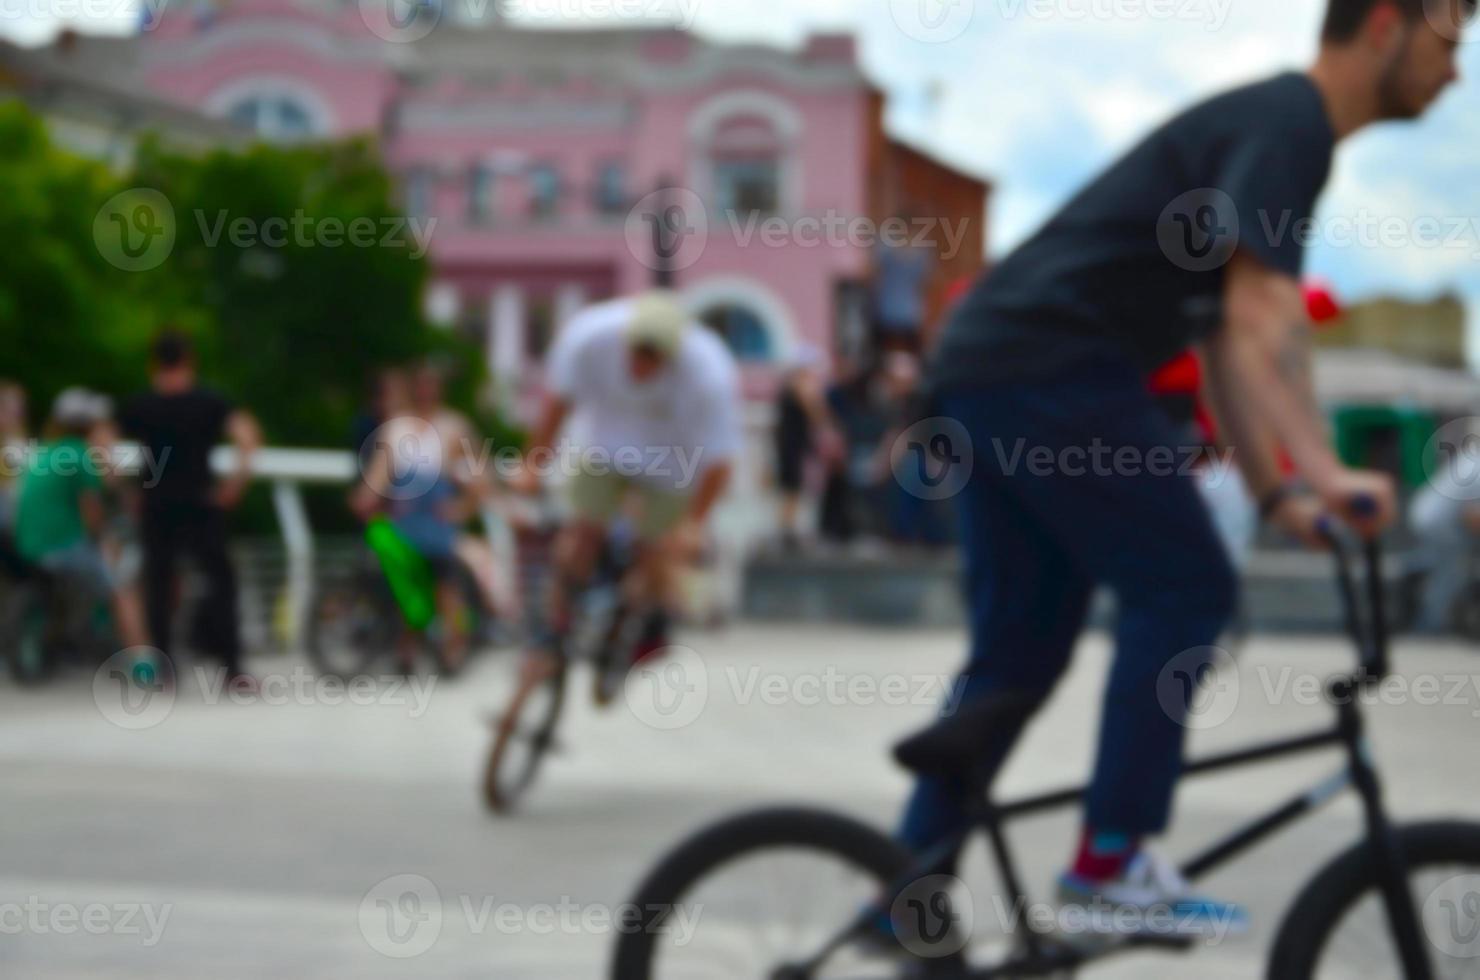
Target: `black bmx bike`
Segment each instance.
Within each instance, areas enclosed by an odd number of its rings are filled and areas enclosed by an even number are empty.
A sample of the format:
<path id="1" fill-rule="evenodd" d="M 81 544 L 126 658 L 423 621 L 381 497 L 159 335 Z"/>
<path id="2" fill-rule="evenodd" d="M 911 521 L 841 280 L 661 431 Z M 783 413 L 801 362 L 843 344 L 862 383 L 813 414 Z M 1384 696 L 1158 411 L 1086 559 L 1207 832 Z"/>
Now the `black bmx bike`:
<path id="1" fill-rule="evenodd" d="M 566 621 L 550 624 L 551 590 L 559 586 L 554 551 L 560 524 L 548 501 L 534 502 L 532 510 L 515 523 L 515 547 L 527 624 L 525 632 L 539 646 L 548 647 L 548 658 L 526 661 L 505 711 L 491 719 L 494 735 L 482 782 L 484 802 L 490 811 L 503 816 L 513 812 L 534 784 L 548 756 L 560 749 L 558 735 L 574 666 L 582 662 L 591 664 L 592 701 L 599 707 L 609 706 L 620 693 L 636 655 L 643 623 L 642 610 L 628 599 L 624 583 L 635 562 L 637 544 L 619 526 L 607 535 L 591 579 L 569 595 Z"/>
<path id="2" fill-rule="evenodd" d="M 614 980 L 740 977 L 780 980 L 891 978 L 992 978 L 1069 977 L 1094 960 L 1126 949 L 1188 951 L 1198 944 L 1192 937 L 1165 935 L 1096 946 L 1072 942 L 1056 924 L 1027 916 L 1003 920 L 994 963 L 975 963 L 967 955 L 955 861 L 972 835 L 983 834 L 998 874 L 997 908 L 1021 909 L 1029 902 L 1004 826 L 1016 819 L 1077 804 L 1086 792 L 1080 787 L 1006 803 L 991 798 L 991 776 L 980 770 L 981 748 L 1020 726 L 1032 709 L 1020 699 L 1001 697 L 971 704 L 896 747 L 895 756 L 910 771 L 956 777 L 972 788 L 971 826 L 927 855 L 910 855 L 887 836 L 846 816 L 807 808 L 768 809 L 729 819 L 690 838 L 662 860 L 637 891 L 630 905 L 642 912 L 618 938 L 611 973 Z M 1395 824 L 1388 815 L 1364 727 L 1362 696 L 1390 674 L 1380 546 L 1367 544 L 1362 578 L 1355 572 L 1355 545 L 1333 537 L 1339 588 L 1361 659 L 1358 671 L 1331 679 L 1326 690 L 1337 719 L 1330 728 L 1189 763 L 1184 773 L 1200 775 L 1326 749 L 1342 750 L 1342 770 L 1186 861 L 1182 874 L 1195 881 L 1349 789 L 1360 797 L 1366 832 L 1301 889 L 1280 927 L 1266 964 L 1269 980 L 1480 977 L 1480 824 L 1453 821 Z M 1456 757 L 1462 772 L 1474 772 L 1473 764 Z"/>

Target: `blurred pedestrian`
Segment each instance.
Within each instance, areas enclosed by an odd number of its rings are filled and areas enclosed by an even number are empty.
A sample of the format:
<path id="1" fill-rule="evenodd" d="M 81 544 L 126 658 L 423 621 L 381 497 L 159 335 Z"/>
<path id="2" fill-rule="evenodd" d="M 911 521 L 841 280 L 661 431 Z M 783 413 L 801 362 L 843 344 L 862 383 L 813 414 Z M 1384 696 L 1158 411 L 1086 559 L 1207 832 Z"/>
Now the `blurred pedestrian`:
<path id="1" fill-rule="evenodd" d="M 915 221 L 906 215 L 899 215 L 891 222 L 908 230 L 903 234 L 885 236 L 874 252 L 873 299 L 874 341 L 877 352 L 903 352 L 919 354 L 922 349 L 922 330 L 926 315 L 926 289 L 935 269 L 935 256 L 932 250 L 913 241 Z"/>
<path id="2" fill-rule="evenodd" d="M 207 653 L 221 659 L 231 686 L 251 688 L 253 681 L 243 670 L 236 573 L 228 552 L 228 512 L 239 505 L 250 483 L 253 456 L 262 443 L 255 418 L 219 393 L 199 385 L 193 344 L 184 334 L 168 329 L 155 338 L 151 352 L 151 390 L 128 401 L 119 418 L 124 433 L 141 444 L 149 477 L 142 484 L 142 539 L 145 556 L 145 587 L 148 627 L 156 648 L 169 656 L 179 558 L 189 556 L 207 581 L 207 594 L 197 614 L 195 636 Z M 210 453 L 224 438 L 237 450 L 234 471 L 219 482 L 211 471 Z"/>
<path id="3" fill-rule="evenodd" d="M 398 368 L 387 368 L 376 372 L 369 386 L 365 405 L 353 420 L 351 427 L 351 443 L 359 458 L 361 474 L 365 472 L 373 454 L 376 434 L 380 428 L 406 411 L 409 404 L 409 383 L 405 372 Z"/>
<path id="4" fill-rule="evenodd" d="M 0 538 L 10 530 L 14 517 L 15 495 L 24 457 L 27 451 L 26 398 L 24 389 L 17 383 L 0 380 Z"/>
<path id="5" fill-rule="evenodd" d="M 135 584 L 120 576 L 105 555 L 106 510 L 103 484 L 111 469 L 110 399 L 85 389 L 69 387 L 56 398 L 48 423 L 45 440 L 29 458 L 17 502 L 16 547 L 22 559 L 56 578 L 70 595 L 78 592 L 90 600 L 111 605 L 119 639 L 126 649 L 148 645 L 148 636 Z"/>
<path id="6" fill-rule="evenodd" d="M 1453 629 L 1456 603 L 1470 581 L 1476 539 L 1480 536 L 1480 500 L 1475 488 L 1480 487 L 1480 456 L 1462 451 L 1462 446 L 1440 461 L 1427 483 L 1415 495 L 1409 506 L 1409 521 L 1416 540 L 1409 562 L 1409 571 L 1423 574 L 1424 584 L 1415 627 L 1423 632 L 1442 633 Z"/>
<path id="7" fill-rule="evenodd" d="M 780 494 L 779 529 L 782 546 L 792 551 L 800 545 L 799 521 L 805 489 L 808 461 L 839 454 L 839 439 L 828 408 L 819 373 L 821 354 L 814 347 L 803 347 L 796 352 L 783 380 L 777 403 L 777 423 L 774 431 L 777 487 Z"/>

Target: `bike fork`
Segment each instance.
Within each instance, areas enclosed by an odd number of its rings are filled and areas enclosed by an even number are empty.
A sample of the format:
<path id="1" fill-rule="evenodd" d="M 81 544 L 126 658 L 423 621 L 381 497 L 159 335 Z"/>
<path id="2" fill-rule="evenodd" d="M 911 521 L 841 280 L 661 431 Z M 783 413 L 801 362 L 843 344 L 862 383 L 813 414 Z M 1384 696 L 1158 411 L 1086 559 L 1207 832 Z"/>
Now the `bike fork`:
<path id="1" fill-rule="evenodd" d="M 1425 937 L 1408 878 L 1409 864 L 1396 831 L 1385 810 L 1380 782 L 1370 760 L 1368 742 L 1353 714 L 1348 724 L 1353 724 L 1350 758 L 1354 785 L 1362 799 L 1367 826 L 1369 852 L 1376 867 L 1377 877 L 1390 930 L 1397 946 L 1406 980 L 1433 980 L 1434 974 L 1427 950 Z"/>

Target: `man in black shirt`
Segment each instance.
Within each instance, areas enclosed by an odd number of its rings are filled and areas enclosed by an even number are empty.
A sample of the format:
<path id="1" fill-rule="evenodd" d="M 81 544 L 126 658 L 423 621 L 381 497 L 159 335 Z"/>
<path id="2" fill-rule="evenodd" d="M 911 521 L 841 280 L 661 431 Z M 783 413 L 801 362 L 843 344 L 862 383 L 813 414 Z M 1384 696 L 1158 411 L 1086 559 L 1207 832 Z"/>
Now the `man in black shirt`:
<path id="1" fill-rule="evenodd" d="M 1117 652 L 1104 701 L 1099 751 L 1079 854 L 1060 885 L 1066 903 L 1102 899 L 1117 907 L 1167 903 L 1236 926 L 1241 909 L 1197 897 L 1140 843 L 1168 826 L 1189 715 L 1190 679 L 1200 677 L 1236 604 L 1236 576 L 1186 466 L 1197 447 L 1184 447 L 1146 390 L 1147 373 L 1190 345 L 1200 344 L 1207 363 L 1208 398 L 1266 517 L 1311 544 L 1321 512 L 1336 513 L 1364 535 L 1378 534 L 1394 517 L 1396 491 L 1387 476 L 1346 468 L 1332 450 L 1313 391 L 1308 323 L 1298 276 L 1312 215 L 1338 142 L 1372 122 L 1418 117 L 1455 77 L 1455 47 L 1475 0 L 1331 0 L 1318 59 L 1309 72 L 1285 74 L 1214 98 L 1169 121 L 1107 170 L 974 288 L 947 326 L 930 379 L 943 415 L 964 427 L 972 443 L 946 454 L 974 464 L 959 498 L 974 642 L 963 680 L 967 700 L 1006 690 L 1044 700 L 1067 665 L 1094 586 L 1108 586 L 1118 598 Z M 907 845 L 923 851 L 962 824 L 961 785 L 922 778 L 901 831 Z M 1294 461 L 1311 496 L 1286 483 L 1275 456 L 1280 445 Z M 985 763 L 1000 763 L 1010 746 L 999 746 Z"/>
<path id="2" fill-rule="evenodd" d="M 232 685 L 251 684 L 242 670 L 236 575 L 228 553 L 226 512 L 238 506 L 249 484 L 251 458 L 261 441 L 257 424 L 250 414 L 233 406 L 224 396 L 197 385 L 195 360 L 189 340 L 170 330 L 157 337 L 152 350 L 152 391 L 135 397 L 119 415 L 124 434 L 138 441 L 152 462 L 153 480 L 142 485 L 142 534 L 144 547 L 147 618 L 154 643 L 164 654 L 169 654 L 179 556 L 192 556 L 208 583 L 208 593 L 196 615 L 198 640 L 208 653 L 221 657 Z M 210 453 L 224 439 L 236 448 L 236 466 L 232 476 L 218 482 L 210 467 Z"/>

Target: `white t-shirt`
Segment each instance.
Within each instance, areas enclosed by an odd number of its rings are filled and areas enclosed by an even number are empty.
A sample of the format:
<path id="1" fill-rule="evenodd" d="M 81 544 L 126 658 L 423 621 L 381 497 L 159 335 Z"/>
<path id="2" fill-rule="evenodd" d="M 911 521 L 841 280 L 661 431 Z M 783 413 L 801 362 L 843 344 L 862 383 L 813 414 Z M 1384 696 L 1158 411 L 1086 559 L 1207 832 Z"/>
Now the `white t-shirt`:
<path id="1" fill-rule="evenodd" d="M 602 467 L 656 488 L 687 492 L 694 489 L 696 478 L 712 465 L 732 459 L 742 446 L 738 368 L 724 341 L 698 323 L 690 324 L 676 357 L 653 379 L 640 383 L 630 375 L 627 332 L 634 304 L 627 299 L 591 306 L 570 320 L 558 337 L 548 361 L 549 383 L 554 393 L 573 406 L 569 435 L 587 468 Z"/>

